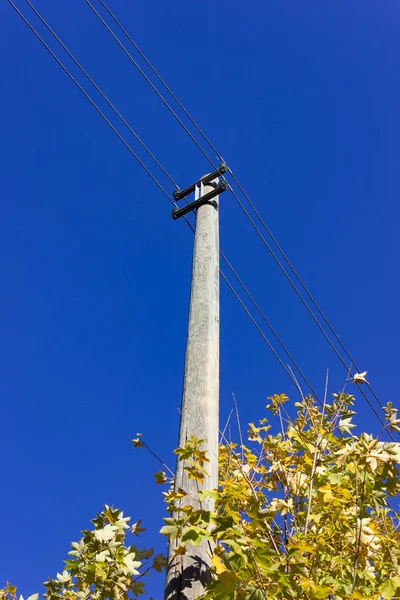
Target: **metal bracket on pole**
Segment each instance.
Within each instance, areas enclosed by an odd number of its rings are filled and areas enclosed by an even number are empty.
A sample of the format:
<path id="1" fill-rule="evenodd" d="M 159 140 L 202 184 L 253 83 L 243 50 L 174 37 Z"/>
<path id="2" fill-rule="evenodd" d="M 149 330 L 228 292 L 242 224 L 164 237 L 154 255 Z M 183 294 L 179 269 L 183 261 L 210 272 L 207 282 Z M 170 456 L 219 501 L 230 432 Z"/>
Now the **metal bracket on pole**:
<path id="1" fill-rule="evenodd" d="M 189 212 L 196 209 L 200 206 L 207 203 L 222 192 L 227 190 L 229 186 L 227 181 L 223 178 L 221 182 L 215 185 L 215 189 L 203 195 L 203 187 L 208 184 L 220 176 L 228 171 L 228 167 L 225 163 L 221 163 L 217 169 L 183 190 L 175 190 L 173 193 L 174 200 L 179 201 L 195 191 L 195 200 L 184 207 L 180 209 L 176 207 L 171 211 L 172 218 L 175 220 L 183 216 Z"/>
<path id="2" fill-rule="evenodd" d="M 228 184 L 225 180 L 217 185 L 214 189 L 206 194 L 201 196 L 197 199 L 189 204 L 180 209 L 175 207 L 171 212 L 172 218 L 175 220 L 183 216 L 189 212 L 207 203 L 222 192 L 228 190 Z M 204 185 L 202 181 L 200 185 Z"/>
<path id="3" fill-rule="evenodd" d="M 208 183 L 216 178 L 220 175 L 222 175 L 228 171 L 228 167 L 226 163 L 221 163 L 217 170 L 216 170 L 183 190 L 174 190 L 173 195 L 174 199 L 178 201 L 183 198 L 195 191 L 195 188 L 197 184 L 203 183 L 204 185 Z"/>

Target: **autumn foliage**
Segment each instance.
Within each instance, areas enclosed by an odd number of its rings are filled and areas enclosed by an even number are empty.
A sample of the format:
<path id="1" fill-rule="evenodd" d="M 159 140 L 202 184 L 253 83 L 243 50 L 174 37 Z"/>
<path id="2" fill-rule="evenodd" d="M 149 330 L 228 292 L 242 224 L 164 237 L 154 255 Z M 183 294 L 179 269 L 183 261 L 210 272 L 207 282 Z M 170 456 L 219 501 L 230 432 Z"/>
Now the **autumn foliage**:
<path id="1" fill-rule="evenodd" d="M 344 392 L 333 396 L 333 401 L 320 406 L 309 396 L 294 404 L 298 414 L 292 420 L 286 410 L 288 399 L 285 395 L 270 396 L 267 411 L 278 420 L 280 432 L 272 434 L 269 420 L 263 417 L 258 424 L 250 423 L 247 442 L 238 445 L 226 442 L 220 446 L 220 489 L 210 492 L 215 501 L 214 511 L 194 510 L 185 505 L 177 519 L 165 519 L 167 525 L 162 531 L 172 537 L 181 538 L 180 553 L 188 543 L 197 544 L 204 536 L 217 544 L 212 559 L 214 578 L 203 600 L 261 600 L 266 598 L 295 599 L 353 598 L 359 599 L 400 597 L 398 514 L 388 504 L 400 490 L 397 466 L 400 462 L 400 443 L 384 442 L 366 433 L 353 437 L 354 397 Z M 389 405 L 386 409 L 387 427 L 395 431 L 398 427 L 397 412 Z M 191 440 L 192 460 L 195 460 L 202 441 Z M 166 494 L 171 510 L 176 499 L 174 492 Z"/>
<path id="2" fill-rule="evenodd" d="M 210 540 L 212 580 L 202 600 L 263 600 L 267 598 L 317 600 L 326 598 L 363 600 L 400 598 L 400 546 L 398 513 L 394 508 L 400 488 L 398 465 L 400 461 L 400 444 L 386 439 L 391 432 L 399 432 L 397 412 L 389 403 L 385 408 L 386 427 L 377 438 L 367 433 L 354 434 L 354 397 L 343 391 L 320 404 L 311 397 L 303 397 L 291 407 L 286 395 L 274 395 L 269 398 L 266 413 L 257 424 L 249 423 L 247 439 L 230 442 L 221 434 L 218 489 L 199 491 L 199 507 L 193 508 L 187 500 L 185 490 L 174 488 L 172 479 L 160 470 L 156 475 L 157 484 L 171 483 L 170 489 L 164 493 L 169 514 L 161 531 L 169 540 L 177 540 L 176 553 L 183 554 L 205 540 Z M 127 534 L 140 534 L 140 523 L 131 526 L 120 511 L 106 506 L 93 522 L 95 529 L 84 531 L 81 541 L 74 543 L 64 570 L 46 583 L 46 600 L 77 600 L 115 598 L 136 598 L 145 592 L 143 575 L 152 570 L 161 571 L 166 564 L 165 558 L 127 543 Z M 200 490 L 209 461 L 202 448 L 202 441 L 193 438 L 175 452 L 191 477 L 198 480 Z M 17 590 L 9 584 L 0 592 L 0 600 L 15 600 Z M 135 447 L 146 446 L 139 435 L 134 442 Z M 211 498 L 214 506 L 204 502 L 205 498 Z"/>

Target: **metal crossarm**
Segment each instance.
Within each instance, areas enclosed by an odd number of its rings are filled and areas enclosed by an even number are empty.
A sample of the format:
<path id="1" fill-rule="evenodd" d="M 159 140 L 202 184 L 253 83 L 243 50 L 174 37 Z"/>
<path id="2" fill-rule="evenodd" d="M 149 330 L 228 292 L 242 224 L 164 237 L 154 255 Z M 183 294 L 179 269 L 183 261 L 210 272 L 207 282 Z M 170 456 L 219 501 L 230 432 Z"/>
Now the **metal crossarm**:
<path id="1" fill-rule="evenodd" d="M 189 186 L 183 190 L 175 190 L 173 193 L 173 198 L 176 200 L 180 200 L 184 198 L 195 191 L 196 185 L 201 184 L 205 185 L 228 171 L 228 167 L 226 163 L 221 163 L 217 169 L 213 172 L 207 175 L 200 180 Z"/>
<path id="2" fill-rule="evenodd" d="M 197 199 L 191 203 L 180 209 L 174 208 L 171 212 L 172 218 L 175 220 L 185 215 L 189 212 L 207 203 L 222 192 L 226 191 L 228 188 L 228 184 L 225 180 L 220 183 L 211 191 Z M 203 184 L 203 181 L 199 182 Z"/>

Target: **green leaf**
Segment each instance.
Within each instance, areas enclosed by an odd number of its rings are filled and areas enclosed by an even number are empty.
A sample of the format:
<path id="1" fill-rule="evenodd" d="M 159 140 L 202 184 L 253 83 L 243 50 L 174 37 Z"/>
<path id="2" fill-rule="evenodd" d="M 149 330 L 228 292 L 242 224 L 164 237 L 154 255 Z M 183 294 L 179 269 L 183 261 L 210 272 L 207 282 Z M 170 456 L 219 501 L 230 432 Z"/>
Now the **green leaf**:
<path id="1" fill-rule="evenodd" d="M 386 581 L 380 588 L 380 592 L 384 600 L 390 600 L 393 598 L 400 598 L 400 575 L 398 575 Z"/>
<path id="2" fill-rule="evenodd" d="M 88 584 L 91 585 L 93 582 L 94 584 L 96 573 L 96 565 L 94 564 L 92 564 L 88 566 L 86 578 Z"/>
<path id="3" fill-rule="evenodd" d="M 218 490 L 201 490 L 200 492 L 199 490 L 198 496 L 200 501 L 204 501 L 207 498 L 211 498 L 215 500 L 218 499 L 219 494 Z"/>
<path id="4" fill-rule="evenodd" d="M 249 593 L 245 595 L 245 600 L 265 600 L 267 596 L 259 589 L 257 588 L 249 588 L 245 591 L 249 591 Z"/>
<path id="5" fill-rule="evenodd" d="M 209 538 L 210 534 L 205 530 L 199 527 L 193 526 L 186 529 L 182 536 L 182 543 L 186 544 L 189 542 L 193 544 L 194 546 L 198 546 L 204 538 Z"/>
<path id="6" fill-rule="evenodd" d="M 96 566 L 96 577 L 99 577 L 104 582 L 107 577 L 107 573 L 103 568 L 101 564 L 97 563 Z"/>
<path id="7" fill-rule="evenodd" d="M 218 577 L 215 587 L 216 592 L 221 595 L 228 594 L 234 592 L 239 581 L 237 575 L 233 572 L 227 571 L 223 571 Z"/>

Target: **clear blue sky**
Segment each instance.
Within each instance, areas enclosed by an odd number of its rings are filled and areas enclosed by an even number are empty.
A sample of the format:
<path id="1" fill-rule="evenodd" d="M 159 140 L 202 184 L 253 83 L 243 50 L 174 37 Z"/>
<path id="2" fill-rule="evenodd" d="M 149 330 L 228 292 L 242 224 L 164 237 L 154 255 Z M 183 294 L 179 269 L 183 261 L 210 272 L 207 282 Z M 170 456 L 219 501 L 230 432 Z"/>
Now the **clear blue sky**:
<path id="1" fill-rule="evenodd" d="M 193 237 L 182 221 L 173 222 L 165 198 L 52 59 L 7 2 L 0 3 L 1 216 L 0 221 L 0 367 L 2 486 L 1 500 L 0 575 L 16 583 L 24 595 L 40 590 L 40 583 L 60 570 L 69 546 L 104 502 L 117 505 L 148 528 L 144 541 L 164 549 L 157 536 L 163 510 L 160 489 L 153 485 L 151 474 L 159 467 L 145 452 L 131 451 L 130 440 L 139 431 L 162 458 L 173 466 L 172 450 L 176 445 L 186 331 Z M 399 286 L 398 261 L 400 98 L 400 6 L 393 0 L 285 1 L 211 2 L 109 0 L 112 9 L 207 133 L 238 177 L 383 400 L 398 401 Z M 208 165 L 82 0 L 35 0 L 35 4 L 182 187 L 208 171 Z M 343 384 L 344 371 L 238 208 L 231 194 L 221 197 L 221 245 L 318 391 L 322 393 L 326 368 L 330 369 L 330 390 L 335 391 Z M 231 392 L 235 391 L 244 424 L 261 416 L 267 395 L 278 391 L 296 395 L 290 382 L 230 292 L 221 284 L 221 420 L 232 409 Z M 377 433 L 378 424 L 362 399 L 356 404 L 362 428 Z M 38 22 L 23 0 L 15 0 L 35 26 Z M 161 598 L 162 579 L 151 583 L 152 595 Z"/>

